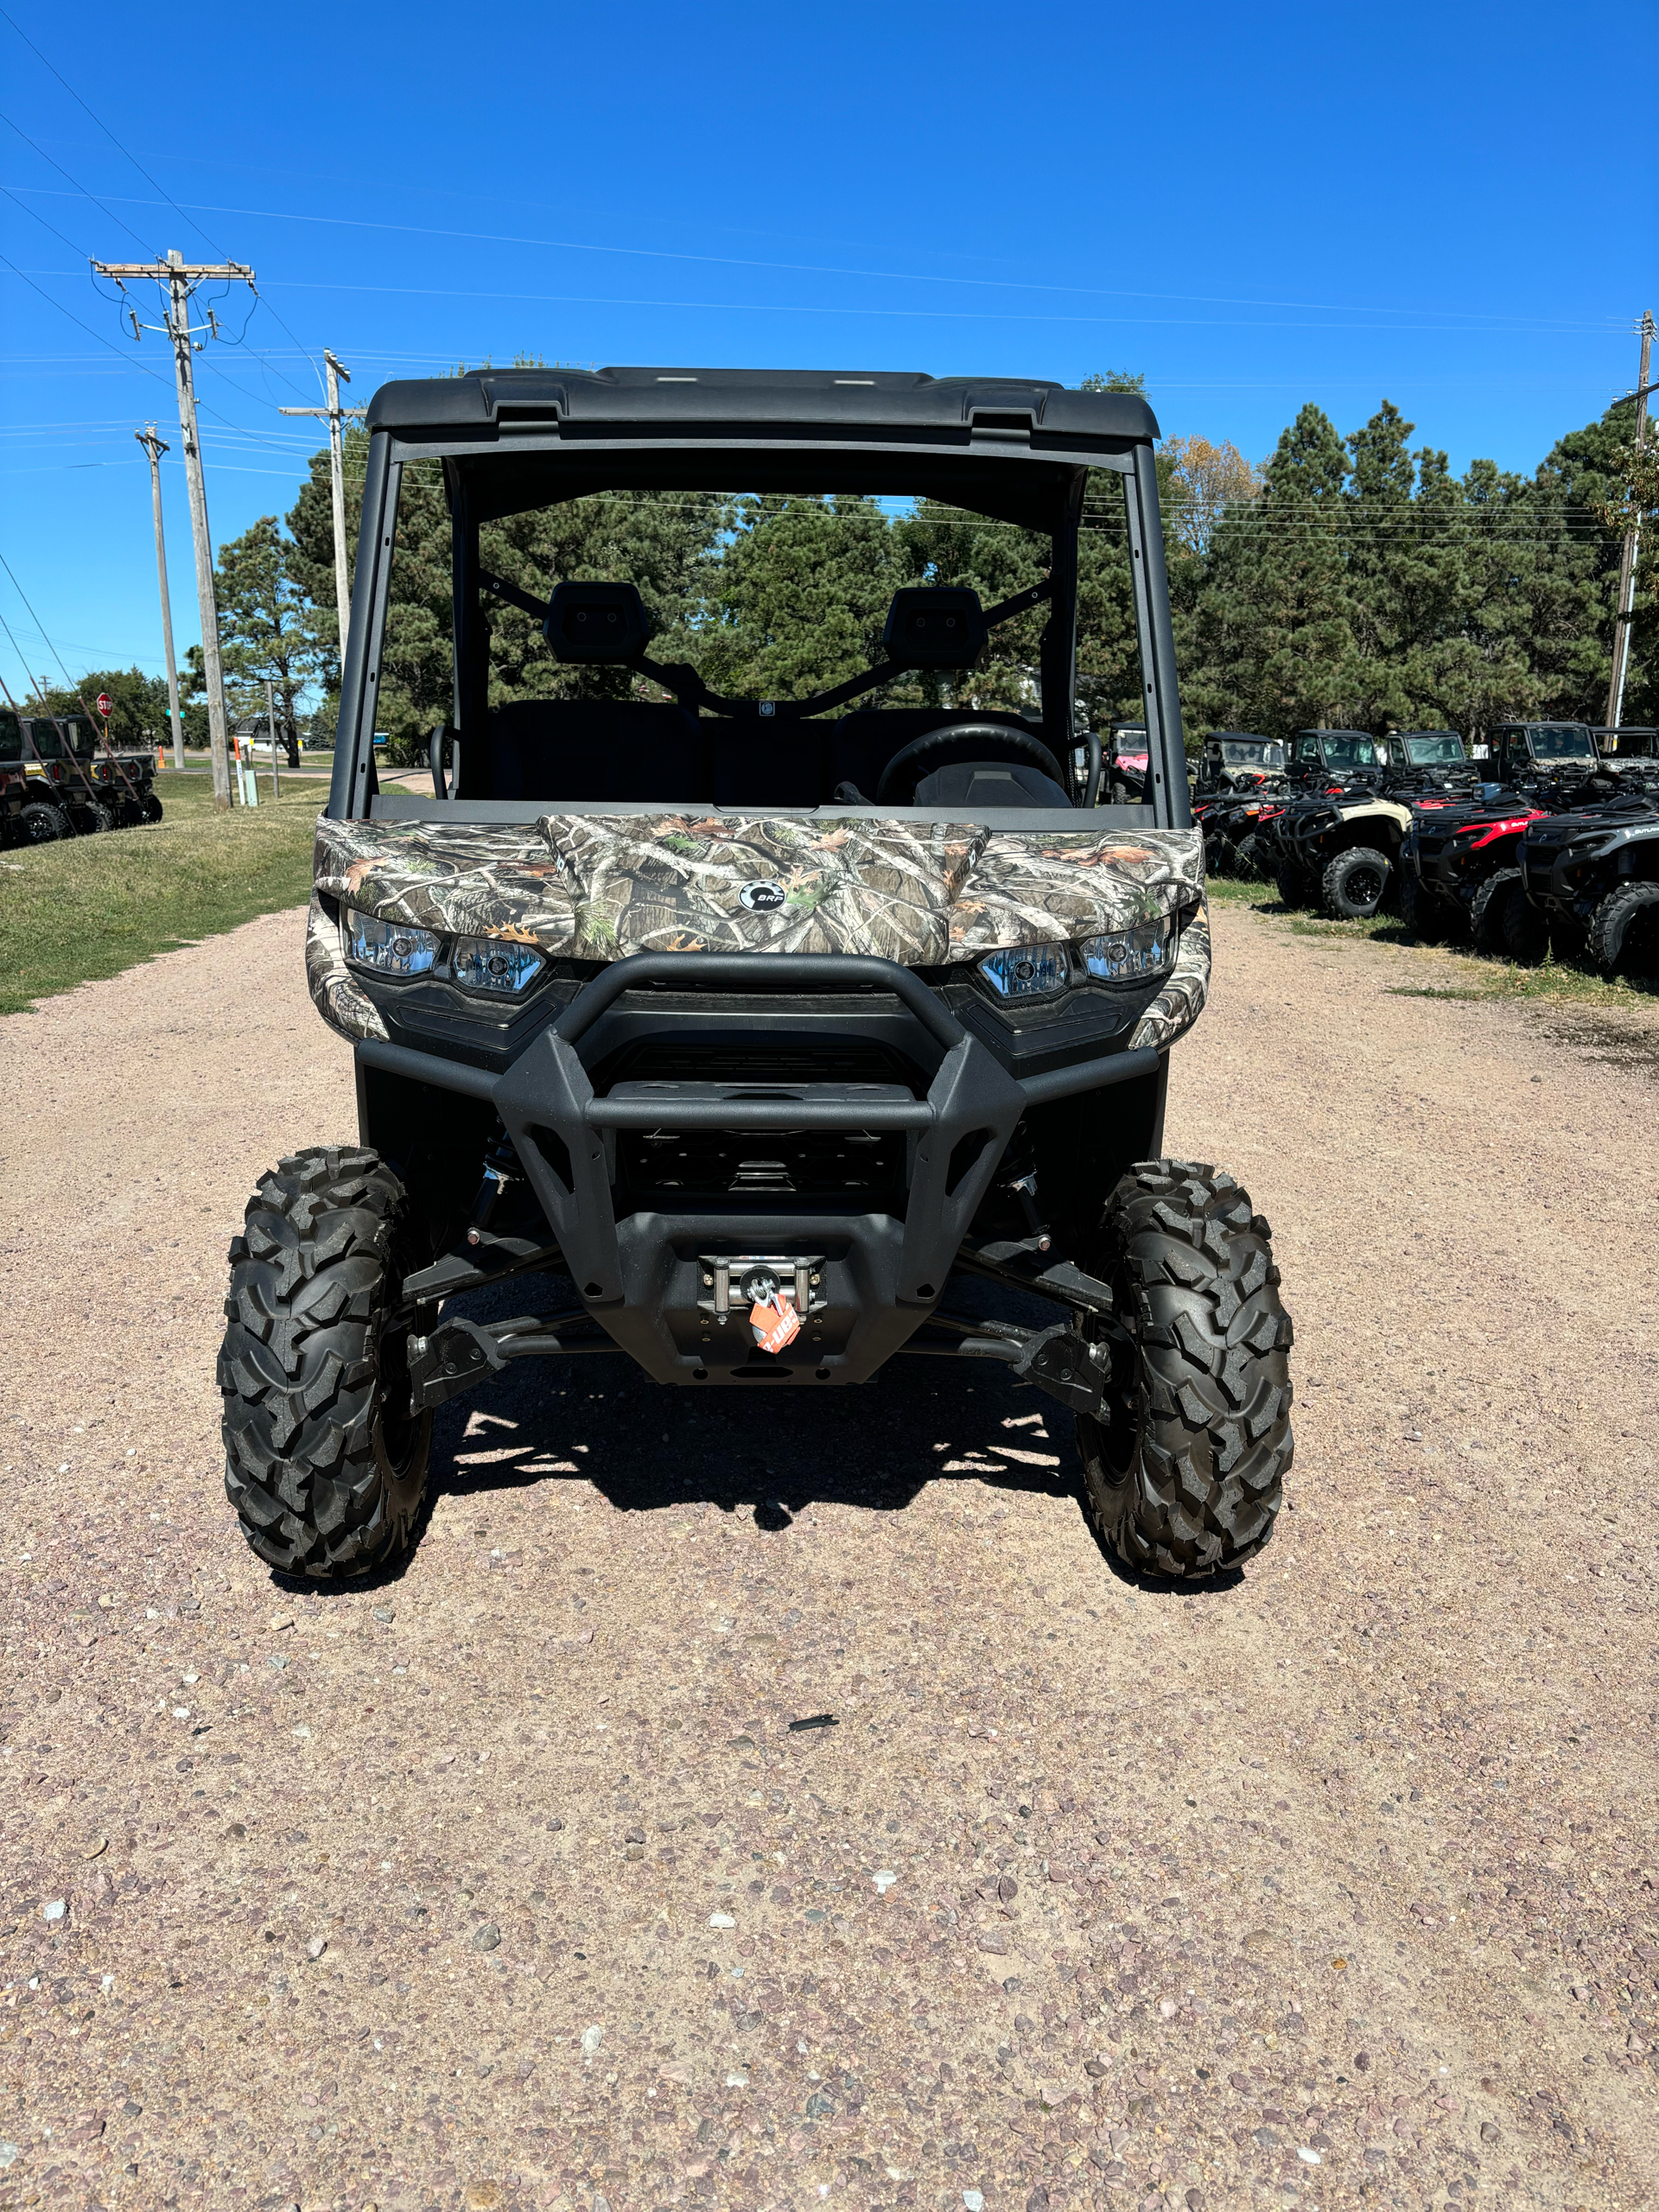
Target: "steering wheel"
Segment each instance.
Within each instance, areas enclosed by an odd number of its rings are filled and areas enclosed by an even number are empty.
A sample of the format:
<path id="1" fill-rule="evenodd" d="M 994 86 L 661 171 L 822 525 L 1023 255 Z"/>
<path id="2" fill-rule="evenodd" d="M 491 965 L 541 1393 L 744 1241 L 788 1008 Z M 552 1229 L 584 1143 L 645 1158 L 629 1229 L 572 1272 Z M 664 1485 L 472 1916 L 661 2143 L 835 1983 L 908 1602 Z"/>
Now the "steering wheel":
<path id="1" fill-rule="evenodd" d="M 1028 733 L 995 721 L 970 719 L 944 725 L 913 740 L 894 754 L 883 770 L 875 793 L 876 803 L 904 804 L 913 799 L 917 785 L 936 769 L 962 762 L 1000 759 L 1034 767 L 1064 786 L 1064 772 L 1046 744 Z"/>

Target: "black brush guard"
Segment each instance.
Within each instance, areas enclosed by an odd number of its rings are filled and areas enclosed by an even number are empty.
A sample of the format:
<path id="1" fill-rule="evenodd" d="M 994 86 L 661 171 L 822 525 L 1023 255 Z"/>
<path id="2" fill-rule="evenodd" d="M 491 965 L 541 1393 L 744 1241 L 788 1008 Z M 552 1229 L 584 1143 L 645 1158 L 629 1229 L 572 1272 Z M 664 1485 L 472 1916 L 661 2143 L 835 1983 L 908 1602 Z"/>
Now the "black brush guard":
<path id="1" fill-rule="evenodd" d="M 537 1328 L 527 1316 L 498 1327 L 502 1358 L 620 1346 L 658 1381 L 865 1381 L 928 1322 L 1017 1122 L 1031 1106 L 1154 1074 L 1159 1055 L 1150 1048 L 1111 1052 L 1021 1080 L 1008 1073 L 921 980 L 900 965 L 874 957 L 681 953 L 635 955 L 610 965 L 499 1075 L 389 1043 L 365 1039 L 355 1047 L 361 1065 L 490 1102 L 499 1116 L 551 1228 L 556 1249 L 503 1255 L 513 1267 L 563 1263 L 605 1337 L 573 1341 L 564 1323 Z M 924 1098 L 893 1087 L 830 1083 L 626 1083 L 596 1094 L 588 1070 L 607 1056 L 601 1027 L 627 995 L 656 991 L 763 995 L 772 1007 L 793 995 L 837 993 L 834 1020 L 849 1032 L 877 1021 L 890 1037 L 896 1017 L 910 1032 L 915 1064 L 934 1068 Z M 688 1203 L 617 1214 L 613 1195 L 615 1133 L 663 1128 L 756 1134 L 845 1130 L 904 1132 L 909 1153 L 904 1217 L 825 1207 Z M 753 1349 L 745 1312 L 721 1325 L 709 1314 L 703 1260 L 726 1254 L 822 1255 L 823 1296 L 791 1345 L 775 1356 Z M 495 1370 L 477 1324 L 448 1321 L 411 1348 L 417 1389 L 433 1403 Z M 407 1297 L 430 1300 L 487 1278 L 453 1255 L 405 1283 Z M 766 1009 L 734 1012 L 728 998 L 719 1014 L 723 1027 L 752 1026 L 761 1071 L 766 1034 L 787 1025 Z M 1025 1332 L 1014 1332 L 1006 1353 L 976 1342 L 980 1355 L 1023 1360 Z M 1034 1381 L 1062 1350 L 1056 1344 L 1038 1361 Z M 925 1338 L 913 1350 L 956 1348 Z"/>

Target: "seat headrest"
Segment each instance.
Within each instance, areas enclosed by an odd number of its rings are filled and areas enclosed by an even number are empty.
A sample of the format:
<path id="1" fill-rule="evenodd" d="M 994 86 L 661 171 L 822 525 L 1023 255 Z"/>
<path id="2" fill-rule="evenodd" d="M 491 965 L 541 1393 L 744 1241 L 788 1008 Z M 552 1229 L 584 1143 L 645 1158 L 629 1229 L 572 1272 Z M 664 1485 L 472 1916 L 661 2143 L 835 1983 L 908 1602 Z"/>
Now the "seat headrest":
<path id="1" fill-rule="evenodd" d="M 557 585 L 550 598 L 543 632 L 557 660 L 569 663 L 629 664 L 643 652 L 651 634 L 650 620 L 638 589 L 631 584 L 567 582 Z"/>
<path id="2" fill-rule="evenodd" d="M 912 670 L 962 670 L 976 663 L 987 641 L 988 631 L 978 594 L 969 588 L 920 586 L 899 590 L 893 599 L 881 639 L 888 660 L 897 667 Z"/>

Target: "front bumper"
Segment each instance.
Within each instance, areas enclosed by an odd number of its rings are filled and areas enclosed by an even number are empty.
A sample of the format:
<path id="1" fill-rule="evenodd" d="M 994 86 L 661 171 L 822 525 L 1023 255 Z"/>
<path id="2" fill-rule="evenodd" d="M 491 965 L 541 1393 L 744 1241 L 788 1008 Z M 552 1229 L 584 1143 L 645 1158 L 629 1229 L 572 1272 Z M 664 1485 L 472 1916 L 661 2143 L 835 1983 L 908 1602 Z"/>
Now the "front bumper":
<path id="1" fill-rule="evenodd" d="M 1528 896 L 1538 908 L 1559 919 L 1587 924 L 1601 900 L 1621 883 L 1638 873 L 1638 852 L 1651 846 L 1654 832 L 1647 823 L 1599 824 L 1588 828 L 1573 820 L 1557 818 L 1525 835 L 1519 844 L 1520 863 Z"/>
<path id="2" fill-rule="evenodd" d="M 909 969 L 874 957 L 677 953 L 635 955 L 607 967 L 499 1072 L 368 1035 L 355 1044 L 360 1077 L 382 1075 L 487 1103 L 501 1119 L 588 1313 L 658 1381 L 863 1381 L 874 1372 L 931 1313 L 1017 1122 L 1032 1108 L 1134 1082 L 1156 1083 L 1167 1043 L 1203 1003 L 1196 963 L 1208 975 L 1208 941 L 1201 912 L 1190 920 L 1175 969 L 1128 1047 L 1022 1077 L 1013 1074 Z M 761 1154 L 845 1136 L 887 1151 L 887 1185 L 855 1202 L 830 1182 L 809 1197 L 798 1187 L 698 1188 L 698 1144 L 735 1138 Z M 745 1318 L 718 1321 L 704 1280 L 710 1255 L 810 1255 L 822 1276 L 822 1292 L 794 1342 L 779 1354 L 754 1351 Z M 855 1075 L 858 1053 L 880 1046 L 906 1081 L 778 1080 L 767 1075 L 768 1047 L 794 1039 L 842 1050 Z M 663 1043 L 690 1045 L 678 1073 L 626 1079 L 631 1056 L 652 1045 L 663 1066 Z M 639 1147 L 652 1142 L 691 1160 L 683 1177 L 640 1177 Z M 697 1046 L 719 1039 L 728 1071 L 715 1080 L 697 1077 Z M 749 1048 L 754 1077 L 730 1072 Z"/>

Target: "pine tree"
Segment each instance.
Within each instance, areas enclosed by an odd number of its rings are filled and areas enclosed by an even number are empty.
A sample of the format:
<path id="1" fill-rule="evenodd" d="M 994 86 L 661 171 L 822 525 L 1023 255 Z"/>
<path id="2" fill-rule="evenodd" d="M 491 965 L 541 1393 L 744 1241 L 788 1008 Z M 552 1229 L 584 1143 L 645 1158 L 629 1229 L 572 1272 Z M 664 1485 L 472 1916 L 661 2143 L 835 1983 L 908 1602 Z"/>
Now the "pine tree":
<path id="1" fill-rule="evenodd" d="M 1193 609 L 1189 634 L 1197 663 L 1183 696 L 1186 718 L 1198 728 L 1220 722 L 1276 734 L 1303 726 L 1344 726 L 1363 683 L 1344 563 L 1343 504 L 1348 463 L 1342 442 L 1324 411 L 1309 403 L 1286 431 L 1264 469 L 1261 497 L 1229 508 L 1215 528 L 1206 578 Z"/>
<path id="2" fill-rule="evenodd" d="M 219 549 L 215 581 L 220 646 L 228 705 L 233 715 L 265 712 L 265 684 L 270 683 L 282 721 L 296 727 L 301 695 L 333 671 L 333 658 L 316 622 L 316 605 L 291 567 L 292 543 L 283 537 L 276 517 L 267 515 Z"/>

